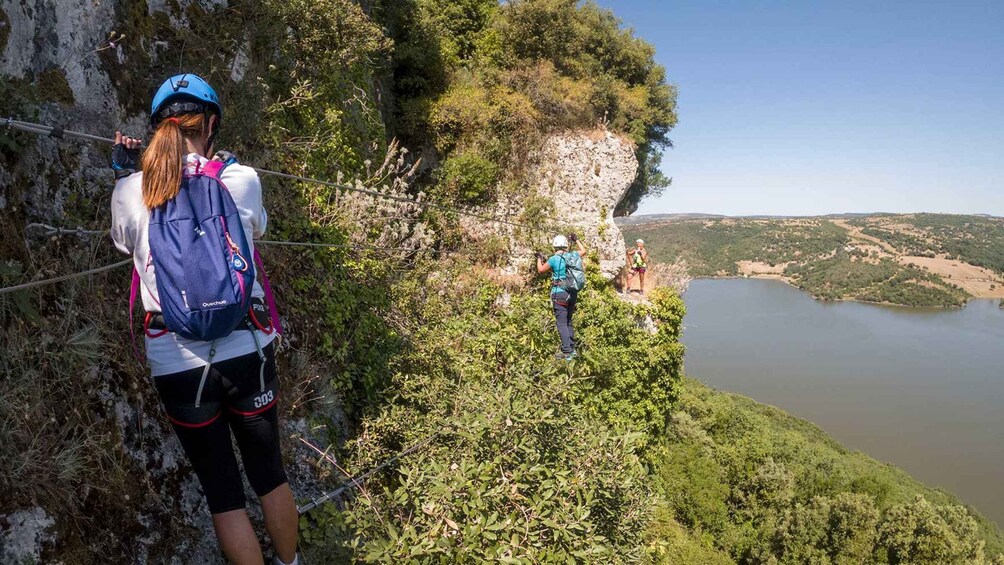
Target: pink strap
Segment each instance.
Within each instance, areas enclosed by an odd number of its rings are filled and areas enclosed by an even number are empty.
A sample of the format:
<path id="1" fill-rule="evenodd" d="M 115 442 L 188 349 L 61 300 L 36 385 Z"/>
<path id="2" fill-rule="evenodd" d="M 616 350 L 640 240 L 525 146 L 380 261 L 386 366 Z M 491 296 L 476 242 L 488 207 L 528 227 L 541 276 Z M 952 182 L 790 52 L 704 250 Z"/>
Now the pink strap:
<path id="1" fill-rule="evenodd" d="M 282 335 L 282 329 L 272 289 L 267 275 L 264 268 L 262 260 L 257 248 L 254 249 L 254 260 L 259 272 L 261 273 L 263 291 L 264 289 L 265 299 L 270 315 L 270 319 L 272 327 L 277 334 Z"/>
<path id="2" fill-rule="evenodd" d="M 219 180 L 221 171 L 227 166 L 224 162 L 220 161 L 210 160 L 203 164 L 199 170 L 199 173 Z"/>
<path id="3" fill-rule="evenodd" d="M 134 309 L 139 293 L 141 281 L 138 272 L 134 267 L 131 284 L 129 300 L 129 326 L 131 338 L 131 342 L 134 354 L 140 364 L 145 365 L 144 361 L 138 349 L 136 341 L 134 317 Z"/>

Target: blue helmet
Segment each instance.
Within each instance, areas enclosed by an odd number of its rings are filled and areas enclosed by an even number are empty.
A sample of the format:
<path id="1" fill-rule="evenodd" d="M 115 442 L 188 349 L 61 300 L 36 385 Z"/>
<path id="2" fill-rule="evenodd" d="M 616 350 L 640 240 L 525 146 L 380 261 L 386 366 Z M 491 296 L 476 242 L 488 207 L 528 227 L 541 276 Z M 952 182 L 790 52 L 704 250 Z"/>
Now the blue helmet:
<path id="1" fill-rule="evenodd" d="M 222 122 L 223 113 L 217 93 L 205 80 L 198 76 L 190 73 L 172 76 L 161 85 L 153 99 L 151 110 L 151 125 L 155 126 L 164 119 L 176 115 L 188 113 L 204 113 L 208 111 L 214 111 Z"/>

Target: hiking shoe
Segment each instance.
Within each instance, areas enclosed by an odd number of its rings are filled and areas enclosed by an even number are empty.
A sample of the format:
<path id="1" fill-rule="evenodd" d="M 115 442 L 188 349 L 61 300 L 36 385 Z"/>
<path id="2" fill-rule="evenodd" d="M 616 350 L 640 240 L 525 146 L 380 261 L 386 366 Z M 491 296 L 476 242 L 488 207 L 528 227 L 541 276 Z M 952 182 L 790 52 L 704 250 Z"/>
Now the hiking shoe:
<path id="1" fill-rule="evenodd" d="M 577 351 L 573 351 L 573 352 L 564 357 L 564 360 L 569 362 L 579 357 Z"/>
<path id="2" fill-rule="evenodd" d="M 299 553 L 295 553 L 294 560 L 291 565 L 305 565 L 303 560 Z M 273 565 L 286 565 L 275 555 L 273 555 Z"/>

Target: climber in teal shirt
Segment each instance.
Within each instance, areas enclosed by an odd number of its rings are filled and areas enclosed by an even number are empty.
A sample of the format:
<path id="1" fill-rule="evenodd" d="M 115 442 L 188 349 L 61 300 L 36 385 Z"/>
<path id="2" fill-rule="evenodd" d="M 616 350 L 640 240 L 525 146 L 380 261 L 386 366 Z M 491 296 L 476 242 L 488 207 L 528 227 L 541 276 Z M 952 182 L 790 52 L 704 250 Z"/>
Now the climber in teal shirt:
<path id="1" fill-rule="evenodd" d="M 572 322 L 576 307 L 578 290 L 566 290 L 561 284 L 566 278 L 569 260 L 581 266 L 581 257 L 586 254 L 586 248 L 573 233 L 567 238 L 563 235 L 559 235 L 554 238 L 552 244 L 555 253 L 545 261 L 543 254 L 537 254 L 537 271 L 542 274 L 550 271 L 552 283 L 550 292 L 552 305 L 561 342 L 560 353 L 556 356 L 570 362 L 576 355 Z M 568 251 L 569 239 L 577 245 L 577 251 Z"/>

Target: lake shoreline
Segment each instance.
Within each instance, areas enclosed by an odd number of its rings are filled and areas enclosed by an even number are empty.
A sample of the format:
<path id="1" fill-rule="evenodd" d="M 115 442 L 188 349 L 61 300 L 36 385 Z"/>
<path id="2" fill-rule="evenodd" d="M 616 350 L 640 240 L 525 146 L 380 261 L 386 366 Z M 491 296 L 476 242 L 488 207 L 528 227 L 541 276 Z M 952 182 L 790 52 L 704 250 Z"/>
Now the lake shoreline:
<path id="1" fill-rule="evenodd" d="M 1002 304 L 1001 308 L 1004 308 L 1004 301 L 994 297 L 980 297 L 974 296 L 970 298 L 961 306 L 948 305 L 944 306 L 913 306 L 890 302 L 880 302 L 863 300 L 852 298 L 845 298 L 831 299 L 818 297 L 794 284 L 791 279 L 782 275 L 761 273 L 752 275 L 693 276 L 691 276 L 691 281 L 704 280 L 738 280 L 749 279 L 778 281 L 809 295 L 814 300 L 824 303 L 855 303 L 922 311 L 944 311 L 961 310 L 965 308 L 969 302 L 979 300 L 996 301 Z"/>
<path id="2" fill-rule="evenodd" d="M 853 217 L 735 218 L 683 218 L 673 222 L 625 225 L 623 232 L 626 239 L 643 238 L 654 262 L 685 262 L 692 273 L 708 276 L 745 276 L 785 280 L 821 299 L 921 307 L 962 308 L 970 298 L 1004 299 L 1004 221 L 980 216 L 919 214 L 877 215 Z"/>
<path id="3" fill-rule="evenodd" d="M 847 448 L 902 468 L 922 482 L 951 491 L 999 524 L 1004 520 L 1004 494 L 996 485 L 996 471 L 1004 465 L 1004 449 L 994 431 L 1004 427 L 1004 378 L 998 368 L 1004 361 L 1004 314 L 991 299 L 975 299 L 963 309 L 893 307 L 858 301 L 808 301 L 808 295 L 795 287 L 771 283 L 776 277 L 704 277 L 694 280 L 683 297 L 687 307 L 686 327 L 681 341 L 687 349 L 686 373 L 721 391 L 746 396 L 813 424 Z"/>

